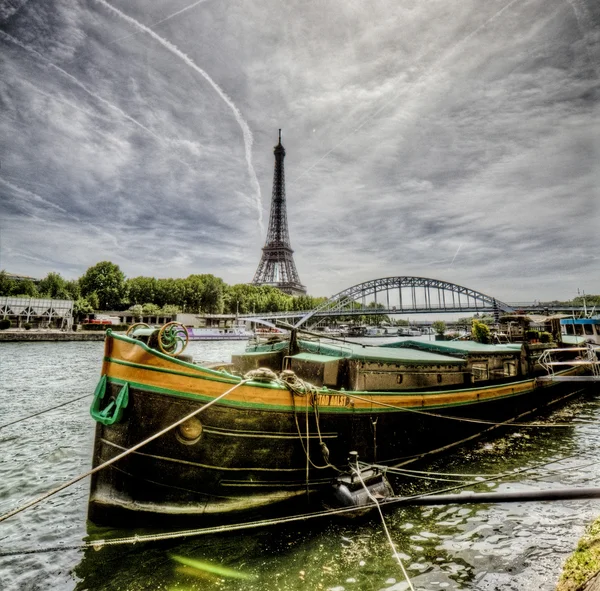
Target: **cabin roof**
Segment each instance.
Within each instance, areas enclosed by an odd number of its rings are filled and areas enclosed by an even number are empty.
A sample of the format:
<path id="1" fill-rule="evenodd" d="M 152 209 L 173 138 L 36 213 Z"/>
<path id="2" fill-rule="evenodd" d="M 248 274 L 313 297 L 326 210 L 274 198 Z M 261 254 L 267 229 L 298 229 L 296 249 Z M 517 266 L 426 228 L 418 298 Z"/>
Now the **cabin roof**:
<path id="1" fill-rule="evenodd" d="M 336 356 L 360 360 L 390 362 L 414 364 L 429 364 L 433 365 L 450 364 L 463 364 L 464 361 L 455 357 L 431 351 L 426 351 L 414 348 L 396 348 L 381 346 L 373 346 L 347 343 L 339 345 L 329 343 L 325 344 L 317 342 L 303 341 L 301 347 L 313 353 Z"/>
<path id="2" fill-rule="evenodd" d="M 343 359 L 343 356 L 334 356 L 303 352 L 292 356 L 292 358 L 297 360 L 324 363 L 336 361 Z"/>
<path id="3" fill-rule="evenodd" d="M 509 353 L 514 354 L 521 349 L 521 344 L 484 344 L 473 341 L 425 341 L 407 340 L 384 345 L 384 347 L 399 348 L 410 347 L 441 354 L 465 357 L 471 354 L 496 354 Z"/>

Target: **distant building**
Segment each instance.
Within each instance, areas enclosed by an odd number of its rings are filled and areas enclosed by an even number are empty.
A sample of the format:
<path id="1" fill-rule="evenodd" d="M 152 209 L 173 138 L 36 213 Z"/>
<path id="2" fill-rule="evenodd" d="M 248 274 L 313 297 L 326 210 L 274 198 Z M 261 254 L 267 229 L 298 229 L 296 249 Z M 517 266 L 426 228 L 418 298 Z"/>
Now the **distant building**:
<path id="1" fill-rule="evenodd" d="M 41 280 L 39 279 L 28 276 L 10 273 L 5 271 L 5 273 L 6 277 L 12 280 L 17 281 L 24 281 L 28 280 L 37 283 Z"/>
<path id="2" fill-rule="evenodd" d="M 18 328 L 23 327 L 26 322 L 37 328 L 56 328 L 70 330 L 73 323 L 73 300 L 63 300 L 43 299 L 24 297 L 0 297 L 0 318 L 8 318 Z"/>

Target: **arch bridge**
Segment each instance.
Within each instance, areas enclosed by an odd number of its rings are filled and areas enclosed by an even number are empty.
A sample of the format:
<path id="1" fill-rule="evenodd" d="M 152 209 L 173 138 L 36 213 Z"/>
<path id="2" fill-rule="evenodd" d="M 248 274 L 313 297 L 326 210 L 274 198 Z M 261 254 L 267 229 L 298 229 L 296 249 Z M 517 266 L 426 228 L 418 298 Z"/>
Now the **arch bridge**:
<path id="1" fill-rule="evenodd" d="M 396 276 L 372 280 L 350 287 L 336 294 L 312 311 L 290 312 L 282 312 L 260 315 L 261 319 L 286 319 L 290 322 L 297 320 L 295 326 L 299 327 L 311 319 L 315 320 L 329 317 L 344 316 L 418 314 L 424 313 L 513 312 L 513 307 L 484 293 L 452 283 L 430 278 L 407 276 Z"/>

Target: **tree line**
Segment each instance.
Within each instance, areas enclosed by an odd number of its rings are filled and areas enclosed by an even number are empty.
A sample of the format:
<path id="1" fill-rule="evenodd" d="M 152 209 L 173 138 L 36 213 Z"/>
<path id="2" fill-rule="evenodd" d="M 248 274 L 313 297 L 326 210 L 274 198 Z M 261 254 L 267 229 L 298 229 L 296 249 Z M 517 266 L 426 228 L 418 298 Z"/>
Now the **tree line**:
<path id="1" fill-rule="evenodd" d="M 310 310 L 326 300 L 306 295 L 291 296 L 274 287 L 245 284 L 228 285 L 222 279 L 210 274 L 193 274 L 185 278 L 126 277 L 117 264 L 104 260 L 87 269 L 83 276 L 74 280 L 67 280 L 58 273 L 51 272 L 42 280 L 35 282 L 31 280 L 15 280 L 4 271 L 0 271 L 0 296 L 24 297 L 74 300 L 74 313 L 80 316 L 99 310 L 125 311 L 133 308 L 137 311 L 141 305 L 144 313 L 169 315 L 177 313 L 237 314 Z"/>
<path id="2" fill-rule="evenodd" d="M 69 299 L 74 301 L 74 313 L 80 317 L 98 310 L 124 311 L 132 309 L 138 314 L 142 309 L 144 315 L 171 315 L 179 312 L 217 314 L 241 314 L 311 310 L 327 299 L 308 296 L 290 296 L 273 287 L 248 284 L 227 285 L 222 279 L 210 274 L 193 274 L 185 278 L 159 278 L 140 276 L 127 279 L 117 264 L 104 260 L 89 268 L 80 279 L 67 280 L 58 273 L 51 272 L 40 281 L 14 279 L 4 271 L 0 271 L 0 296 L 24 297 L 58 299 Z M 378 323 L 388 318 L 378 316 L 348 317 L 349 322 Z M 586 295 L 585 300 L 588 310 L 600 308 L 600 295 Z M 584 297 L 579 296 L 568 302 L 552 301 L 547 304 L 583 305 Z M 380 304 L 372 302 L 367 307 L 384 307 Z M 360 304 L 355 302 L 349 305 L 353 308 L 361 308 Z"/>

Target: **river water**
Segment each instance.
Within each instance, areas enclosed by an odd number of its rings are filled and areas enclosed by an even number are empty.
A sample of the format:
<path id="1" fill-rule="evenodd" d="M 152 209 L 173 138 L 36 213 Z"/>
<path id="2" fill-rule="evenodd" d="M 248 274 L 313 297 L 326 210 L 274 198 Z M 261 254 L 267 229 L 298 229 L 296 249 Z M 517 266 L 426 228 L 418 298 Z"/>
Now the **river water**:
<path id="1" fill-rule="evenodd" d="M 41 503 L 0 523 L 0 590 L 150 591 L 225 590 L 261 591 L 265 590 L 402 591 L 408 588 L 377 514 L 366 520 L 322 520 L 175 542 L 147 543 L 96 550 L 78 548 L 89 536 L 106 538 L 132 535 L 132 531 L 98 529 L 86 523 L 86 507 L 89 484 L 87 478 Z M 398 508 L 384 515 L 388 530 L 415 589 L 424 590 L 466 589 L 488 591 L 553 589 L 562 567 L 588 522 L 600 514 L 600 500 Z M 91 396 L 99 376 L 103 347 L 99 342 L 79 343 L 0 343 L 0 426 L 83 395 L 84 399 L 0 429 L 0 515 L 90 469 L 94 424 L 89 414 Z M 527 471 L 471 486 L 467 490 L 529 490 L 576 486 L 599 486 L 600 400 L 592 391 L 542 419 L 549 422 L 569 423 L 567 428 L 517 429 L 493 440 L 483 441 L 431 463 L 428 470 L 480 478 L 531 468 Z M 245 342 L 191 343 L 194 358 L 214 361 L 227 360 L 232 352 L 242 352 Z M 415 490 L 433 486 L 442 488 L 456 483 L 415 480 Z M 36 550 L 63 545 L 76 548 L 42 553 Z M 202 562 L 194 567 L 182 565 L 182 557 Z"/>

